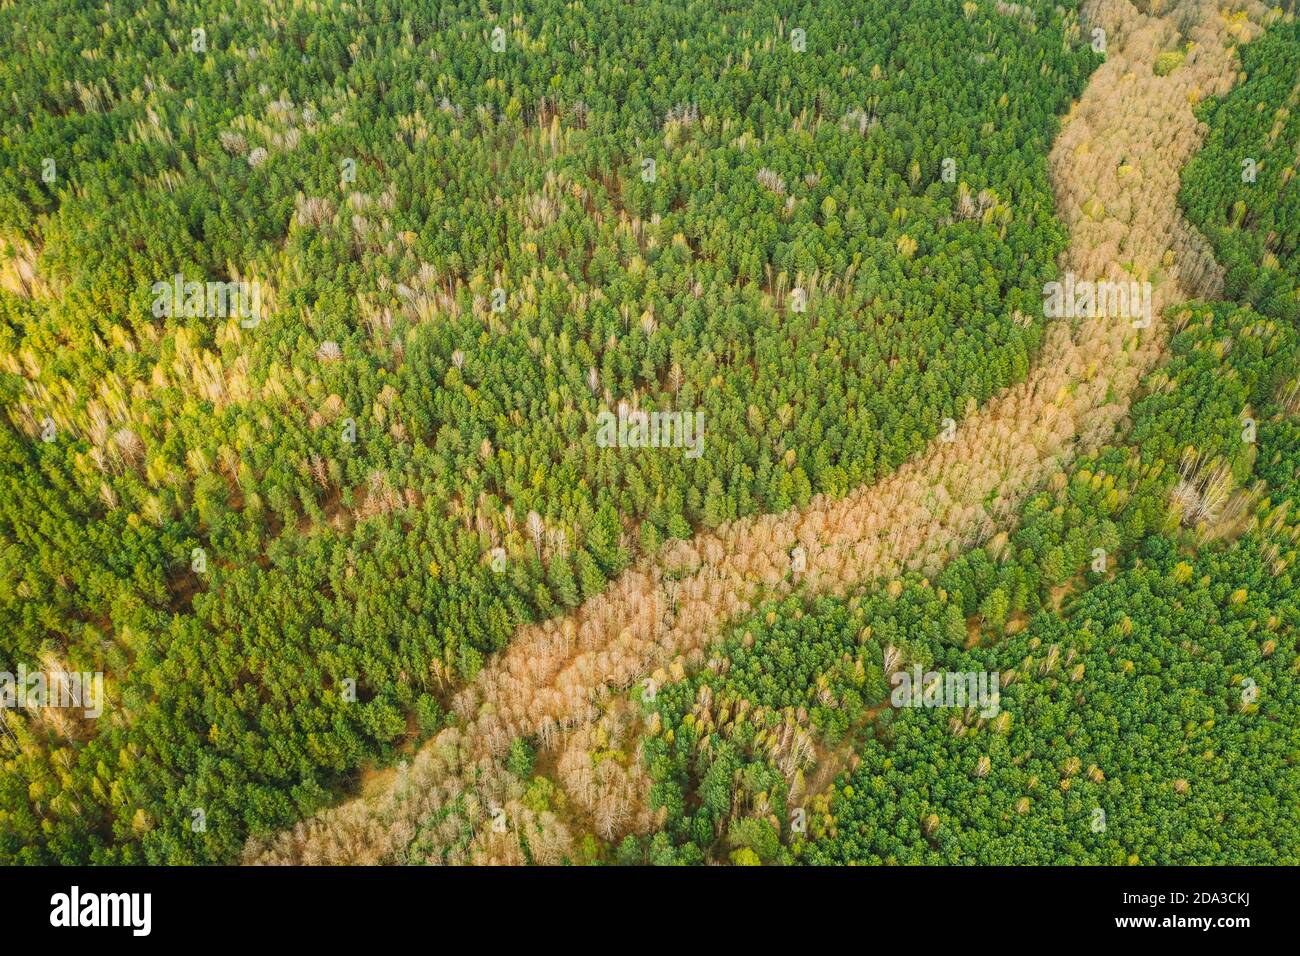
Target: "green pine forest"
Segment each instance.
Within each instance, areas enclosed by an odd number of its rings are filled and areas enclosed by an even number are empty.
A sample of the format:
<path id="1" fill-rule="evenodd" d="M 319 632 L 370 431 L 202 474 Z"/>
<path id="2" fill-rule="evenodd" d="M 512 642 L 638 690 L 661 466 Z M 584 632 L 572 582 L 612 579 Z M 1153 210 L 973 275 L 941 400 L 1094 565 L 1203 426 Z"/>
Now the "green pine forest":
<path id="1" fill-rule="evenodd" d="M 0 16 L 0 668 L 104 673 L 104 712 L 0 709 L 0 862 L 7 864 L 221 864 L 375 789 L 443 735 L 468 726 L 458 695 L 482 683 L 521 629 L 569 619 L 680 546 L 883 482 L 1028 376 L 1047 351 L 1043 285 L 1056 279 L 1071 236 L 1054 191 L 1051 150 L 1074 104 L 1107 61 L 1078 2 L 579 0 L 184 0 L 7 0 Z M 1271 10 L 1237 56 L 1237 82 L 1193 105 L 1205 138 L 1170 187 L 1224 272 L 1220 297 L 1171 304 L 1160 319 L 1169 338 L 1114 435 L 1070 461 L 937 569 L 851 582 L 834 594 L 792 588 L 734 616 L 719 604 L 711 649 L 591 694 L 601 713 L 568 750 L 539 734 L 517 735 L 499 758 L 517 794 L 511 862 L 582 864 L 1297 864 L 1300 856 L 1300 254 L 1300 24 Z M 393 863 L 489 862 L 494 816 L 469 786 L 403 831 Z M 891 677 L 910 668 L 999 675 L 998 712 L 891 704 Z M 703 449 L 600 446 L 600 414 L 701 412 Z M 252 316 L 157 309 L 157 284 L 255 283 L 261 300 Z M 600 787 L 625 787 L 627 813 L 601 813 Z M 1180 4 L 1140 0 L 1142 16 Z M 1191 70 L 1175 56 L 1152 71 Z"/>

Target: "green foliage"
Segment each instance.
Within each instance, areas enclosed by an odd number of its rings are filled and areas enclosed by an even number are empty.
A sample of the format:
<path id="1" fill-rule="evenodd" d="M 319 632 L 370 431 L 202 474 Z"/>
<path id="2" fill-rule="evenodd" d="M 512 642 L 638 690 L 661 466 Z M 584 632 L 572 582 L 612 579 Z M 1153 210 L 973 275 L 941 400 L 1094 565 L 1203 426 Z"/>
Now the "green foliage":
<path id="1" fill-rule="evenodd" d="M 1189 308 L 1167 366 L 1149 376 L 1129 441 L 1077 462 L 1054 488 L 1029 498 L 1009 539 L 959 556 L 933 582 L 913 576 L 854 599 L 784 599 L 738 625 L 706 669 L 660 691 L 647 715 L 653 732 L 644 749 L 663 826 L 652 840 L 620 848 L 619 859 L 639 862 L 1055 864 L 1070 863 L 1294 863 L 1300 859 L 1300 776 L 1293 758 L 1300 746 L 1300 603 L 1294 575 L 1298 530 L 1285 519 L 1299 501 L 1260 496 L 1254 463 L 1297 454 L 1269 384 L 1291 367 L 1296 333 L 1242 306 L 1218 304 Z M 1245 536 L 1206 547 L 1204 527 L 1187 525 L 1176 494 L 1187 443 L 1229 459 L 1241 440 L 1240 409 L 1250 403 L 1267 423 L 1229 491 L 1243 498 Z M 909 706 L 908 696 L 895 697 L 899 674 L 915 665 L 929 672 L 998 675 L 998 706 Z M 1103 572 L 1093 569 L 1097 548 L 1106 553 Z M 1056 590 L 1072 590 L 1058 611 Z"/>
<path id="2" fill-rule="evenodd" d="M 944 661 L 952 670 L 997 669 L 1003 673 L 1000 716 L 991 721 L 963 719 L 955 732 L 946 711 L 904 708 L 862 746 L 859 768 L 837 787 L 827 813 L 814 821 L 814 839 L 802 858 L 810 862 L 1040 864 L 1295 863 L 1300 857 L 1300 819 L 1295 809 L 1300 776 L 1294 764 L 1300 703 L 1295 676 L 1297 624 L 1300 619 L 1293 579 L 1271 577 L 1253 542 L 1195 562 L 1190 580 L 1177 581 L 1181 556 L 1160 536 L 1150 539 L 1143 562 L 1081 596 L 1066 618 L 1043 612 L 1026 631 L 986 653 Z M 1239 586 L 1248 590 L 1246 603 L 1235 605 L 1230 596 Z M 1271 654 L 1263 644 L 1271 634 L 1281 639 Z"/>
<path id="3" fill-rule="evenodd" d="M 957 558 L 932 582 L 912 577 L 852 600 L 785 601 L 742 623 L 706 670 L 660 692 L 647 758 L 666 825 L 649 841 L 620 849 L 620 861 L 666 862 L 729 858 L 733 863 L 1294 864 L 1300 859 L 1300 683 L 1300 601 L 1295 578 L 1300 500 L 1296 239 L 1293 103 L 1300 32 L 1283 22 L 1241 53 L 1247 81 L 1205 110 L 1210 138 L 1183 175 L 1182 200 L 1227 267 L 1231 302 L 1191 306 L 1177 316 L 1169 363 L 1148 377 L 1127 439 L 1078 462 L 1057 482 L 1025 502 L 1015 531 Z M 914 707 L 888 696 L 872 657 L 890 667 L 998 675 L 997 707 Z M 811 787 L 803 771 L 826 766 L 826 749 L 844 737 L 853 744 L 835 781 Z M 1242 182 L 1240 159 L 1249 155 L 1259 164 L 1256 182 Z M 812 737 L 806 750 L 789 747 L 801 729 Z M 775 773 L 759 795 L 746 783 Z M 770 827 L 781 836 L 775 849 L 760 838 Z M 1165 55 L 1157 74 L 1179 65 Z"/>
<path id="4" fill-rule="evenodd" d="M 1033 29 L 982 4 L 960 17 L 943 2 L 834 4 L 807 15 L 808 50 L 793 50 L 785 4 L 526 2 L 495 15 L 467 0 L 314 6 L 135 0 L 113 5 L 38 1 L 0 8 L 0 353 L 0 456 L 0 665 L 48 655 L 107 675 L 112 716 L 67 736 L 15 714 L 22 752 L 6 751 L 0 861 L 185 863 L 235 860 L 247 834 L 288 826 L 342 794 L 363 766 L 392 760 L 408 738 L 439 726 L 434 700 L 472 677 L 520 624 L 570 609 L 664 539 L 876 480 L 917 451 L 942 423 L 1024 375 L 1041 336 L 1039 291 L 1065 241 L 1053 214 L 1045 157 L 1058 120 L 1097 59 L 1080 40 L 1072 5 L 1037 5 Z M 594 416 L 620 405 L 704 412 L 705 454 L 597 447 Z M 178 274 L 195 281 L 259 280 L 265 290 L 262 322 L 155 314 L 153 285 Z M 771 856 L 765 835 L 745 829 L 736 849 Z M 54 442 L 38 438 L 46 415 L 58 423 Z M 496 25 L 507 34 L 503 53 L 490 49 Z M 959 180 L 940 176 L 950 156 Z"/>
<path id="5" fill-rule="evenodd" d="M 1296 184 L 1296 144 L 1300 137 L 1300 110 L 1295 109 L 1294 85 L 1300 70 L 1300 21 L 1279 21 L 1258 40 L 1240 49 L 1241 68 L 1247 77 L 1223 97 L 1204 102 L 1199 113 L 1210 128 L 1206 141 L 1184 170 L 1180 198 L 1189 219 L 1212 241 L 1217 259 L 1226 271 L 1225 297 L 1251 304 L 1266 316 L 1296 325 L 1300 320 L 1300 188 Z"/>

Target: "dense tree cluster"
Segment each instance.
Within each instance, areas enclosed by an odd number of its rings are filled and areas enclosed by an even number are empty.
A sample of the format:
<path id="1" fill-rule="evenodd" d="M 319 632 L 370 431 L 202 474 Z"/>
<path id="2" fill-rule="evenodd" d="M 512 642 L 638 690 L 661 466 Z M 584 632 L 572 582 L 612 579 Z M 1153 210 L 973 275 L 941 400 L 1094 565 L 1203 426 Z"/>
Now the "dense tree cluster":
<path id="1" fill-rule="evenodd" d="M 1226 292 L 1232 298 L 1250 303 L 1267 318 L 1300 328 L 1300 187 L 1296 181 L 1300 123 L 1300 22 L 1282 20 L 1240 51 L 1244 80 L 1225 96 L 1202 104 L 1201 114 L 1211 128 L 1204 149 L 1187 165 L 1180 194 L 1189 218 L 1212 240 L 1216 255 L 1226 268 Z M 1264 444 L 1272 453 L 1258 461 L 1259 473 L 1278 497 L 1296 502 L 1300 490 L 1300 369 L 1294 365 L 1278 385 L 1275 396 L 1280 413 L 1258 422 Z"/>
<path id="2" fill-rule="evenodd" d="M 29 862 L 231 860 L 248 832 L 288 825 L 354 783 L 357 769 L 441 725 L 445 698 L 523 623 L 597 595 L 640 547 L 877 479 L 912 454 L 950 418 L 1024 375 L 1042 332 L 1038 291 L 1065 239 L 1053 215 L 1044 157 L 1062 112 L 1096 61 L 1068 4 L 1013 17 L 993 3 L 839 6 L 525 3 L 489 16 L 475 3 L 310 5 L 213 0 L 183 8 L 136 0 L 125 5 L 31 4 L 0 10 L 0 391 L 4 404 L 0 514 L 0 665 L 43 660 L 108 674 L 109 715 L 92 725 L 59 728 L 16 711 L 3 718 L 22 744 L 6 754 L 0 855 Z M 707 452 L 696 460 L 658 450 L 602 451 L 593 440 L 595 413 L 619 407 L 703 410 Z M 261 302 L 257 316 L 157 314 L 155 282 L 256 282 Z"/>
<path id="3" fill-rule="evenodd" d="M 1291 811 L 1300 783 L 1294 764 L 1300 713 L 1300 605 L 1295 594 L 1296 502 L 1262 485 L 1256 463 L 1295 455 L 1295 442 L 1274 430 L 1244 441 L 1241 413 L 1250 408 L 1279 423 L 1288 417 L 1274 397 L 1299 355 L 1297 331 L 1238 305 L 1188 307 L 1168 365 L 1149 376 L 1129 440 L 1082 461 L 1023 508 L 1018 529 L 956 559 L 932 580 L 911 576 L 859 599 L 774 602 L 740 625 L 706 668 L 645 704 L 649 729 L 644 751 L 658 824 L 651 836 L 625 838 L 615 857 L 624 862 L 1092 863 L 1294 862 L 1300 858 L 1300 829 Z M 901 707 L 891 700 L 892 676 L 917 665 L 927 672 L 999 674 L 998 712 L 966 707 Z"/>
<path id="4" fill-rule="evenodd" d="M 498 862 L 893 861 L 1007 859 L 986 834 L 1013 834 L 1014 860 L 1293 860 L 1296 846 L 1289 816 L 1272 842 L 1259 838 L 1261 820 L 1293 801 L 1293 692 L 1295 643 L 1293 587 L 1296 338 L 1292 322 L 1232 304 L 1172 309 L 1145 335 L 1115 320 L 1055 323 L 1032 375 L 967 418 L 958 432 L 876 484 L 781 515 L 764 515 L 673 546 L 570 615 L 525 628 L 456 700 L 465 723 L 447 729 L 371 801 L 353 800 L 248 851 L 255 861 L 411 860 Z M 1153 278 L 1157 311 L 1194 293 L 1216 296 L 1224 283 L 1210 247 L 1180 215 L 1175 171 L 1204 137 L 1192 108 L 1206 89 L 1226 89 L 1236 74 L 1234 44 L 1257 33 L 1250 19 L 1192 0 L 1159 15 L 1120 2 L 1091 8 L 1116 41 L 1052 149 L 1053 187 L 1072 236 L 1064 267 Z M 927 719 L 882 692 L 912 668 L 989 668 L 1025 706 L 985 713 L 959 706 Z M 1163 695 L 1223 726 L 1185 776 L 1184 737 L 1158 703 Z M 1013 802 L 1021 818 L 1046 805 L 1050 816 L 1014 830 L 985 812 L 990 780 L 1034 791 Z M 876 578 L 884 589 L 861 600 L 762 603 L 762 595 L 847 594 Z M 1157 831 L 1138 815 L 1150 804 L 1168 833 L 1190 818 L 1193 833 L 1171 850 L 1152 846 Z M 987 746 L 1013 737 L 1012 767 L 1032 764 L 1035 773 L 1007 775 Z M 1279 719 L 1270 726 L 1237 719 L 1255 714 L 1264 676 Z M 1092 809 L 1042 796 L 1041 780 L 1058 778 L 1061 795 L 1087 793 Z M 1106 768 L 1067 751 L 1079 739 L 1106 755 Z M 1140 701 L 1115 699 L 1141 664 Z M 721 649 L 713 641 L 730 618 L 742 623 Z M 1210 812 L 1217 801 L 1244 805 L 1231 819 Z M 895 727 L 923 752 L 899 755 Z M 1240 796 L 1243 779 L 1255 773 L 1271 781 Z M 1099 721 L 1073 712 L 1098 699 Z M 806 549 L 801 573 L 788 551 Z M 916 792 L 930 802 L 919 818 Z"/>
<path id="5" fill-rule="evenodd" d="M 1245 79 L 1223 97 L 1205 101 L 1198 112 L 1211 129 L 1204 145 L 1184 170 L 1180 195 L 1189 219 L 1209 238 L 1226 273 L 1225 295 L 1232 299 L 1250 303 L 1265 314 L 1294 324 L 1300 321 L 1300 186 L 1295 183 L 1300 129 L 1300 24 L 1293 19 L 1275 24 L 1257 40 L 1241 48 L 1240 67 Z"/>
<path id="6" fill-rule="evenodd" d="M 991 720 L 918 709 L 896 710 L 859 753 L 861 763 L 832 794 L 827 814 L 817 819 L 808 861 L 1084 864 L 1295 863 L 1300 857 L 1300 829 L 1293 808 L 1300 780 L 1294 762 L 1300 701 L 1295 678 L 1297 609 L 1291 575 L 1276 579 L 1252 545 L 1188 561 L 1158 535 L 1147 540 L 1138 564 L 1086 593 L 1064 618 L 1045 613 L 991 653 L 945 660 L 954 670 L 1002 668 L 1001 712 Z"/>
<path id="7" fill-rule="evenodd" d="M 1009 863 L 1295 863 L 1300 857 L 1296 772 L 1300 609 L 1295 582 L 1300 494 L 1300 350 L 1294 265 L 1293 191 L 1296 32 L 1283 22 L 1241 53 L 1246 82 L 1203 113 L 1212 125 L 1207 146 L 1185 172 L 1182 200 L 1227 269 L 1226 291 L 1248 304 L 1216 303 L 1179 309 L 1168 362 L 1147 377 L 1128 437 L 1077 464 L 1026 503 L 1016 530 L 952 561 L 934 580 L 904 578 L 865 598 L 774 604 L 739 626 L 705 671 L 661 692 L 652 707 L 645 760 L 656 782 L 657 833 L 625 839 L 616 856 L 624 862 Z M 929 670 L 999 674 L 998 711 L 892 706 L 887 684 L 914 662 Z M 1257 180 L 1242 177 L 1238 153 L 1262 159 Z"/>

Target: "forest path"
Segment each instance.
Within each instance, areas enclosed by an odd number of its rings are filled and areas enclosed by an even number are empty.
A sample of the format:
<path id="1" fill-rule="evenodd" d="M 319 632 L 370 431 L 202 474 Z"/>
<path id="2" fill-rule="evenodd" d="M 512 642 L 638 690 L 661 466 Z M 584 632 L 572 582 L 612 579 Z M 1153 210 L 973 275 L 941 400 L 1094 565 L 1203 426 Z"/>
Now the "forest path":
<path id="1" fill-rule="evenodd" d="M 454 700 L 458 723 L 430 741 L 382 794 L 324 811 L 271 841 L 249 841 L 245 862 L 358 863 L 400 859 L 422 820 L 435 819 L 465 794 L 448 818 L 419 835 L 421 851 L 458 844 L 453 860 L 466 859 L 465 827 L 477 830 L 476 857 L 512 861 L 522 858 L 513 835 L 488 826 L 501 807 L 511 826 L 540 825 L 559 847 L 568 839 L 555 819 L 521 807 L 522 784 L 503 768 L 513 738 L 538 736 L 545 748 L 600 718 L 600 699 L 658 671 L 697 665 L 726 623 L 793 589 L 835 595 L 912 569 L 932 573 L 952 557 L 1007 525 L 1023 500 L 1077 456 L 1098 449 L 1124 420 L 1137 384 L 1162 355 L 1169 331 L 1161 312 L 1190 298 L 1215 295 L 1222 277 L 1204 241 L 1182 217 L 1177 202 L 1180 170 L 1205 136 L 1192 108 L 1200 98 L 1225 92 L 1237 75 L 1232 40 L 1254 36 L 1252 20 L 1222 15 L 1214 1 L 1180 0 L 1162 15 L 1145 15 L 1126 0 L 1085 3 L 1084 43 L 1095 26 L 1106 31 L 1107 56 L 1064 121 L 1049 158 L 1057 209 L 1071 236 L 1059 268 L 1081 280 L 1151 281 L 1153 323 L 1144 330 L 1119 317 L 1053 321 L 1030 375 L 966 416 L 949 442 L 940 439 L 885 479 L 835 500 L 820 496 L 803 509 L 749 518 L 665 547 L 568 615 L 524 628 Z M 1163 78 L 1151 71 L 1157 54 L 1183 46 L 1194 41 L 1183 63 Z M 803 548 L 804 572 L 792 570 L 794 549 Z M 536 857 L 543 838 L 533 835 L 529 845 Z"/>

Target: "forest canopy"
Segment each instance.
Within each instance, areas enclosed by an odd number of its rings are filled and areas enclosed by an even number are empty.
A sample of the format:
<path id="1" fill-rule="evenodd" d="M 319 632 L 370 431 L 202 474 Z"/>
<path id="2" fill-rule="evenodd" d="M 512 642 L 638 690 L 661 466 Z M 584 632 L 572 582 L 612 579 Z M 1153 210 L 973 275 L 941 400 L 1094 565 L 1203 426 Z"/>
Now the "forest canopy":
<path id="1" fill-rule="evenodd" d="M 1182 172 L 1178 203 L 1212 250 L 1199 267 L 1224 287 L 1215 302 L 1171 303 L 1152 331 L 1120 325 L 1113 352 L 1088 352 L 1086 325 L 1051 313 L 1043 299 L 1089 222 L 1122 272 L 1176 287 L 1173 252 L 1149 269 L 1122 232 L 1149 212 L 1064 189 L 1049 157 L 1092 77 L 1110 63 L 1103 21 L 1072 2 L 519 2 L 36 1 L 0 4 L 0 672 L 103 674 L 103 712 L 0 707 L 0 863 L 211 864 L 263 858 L 334 859 L 302 848 L 341 819 L 347 861 L 590 863 L 1296 863 L 1298 853 L 1296 513 L 1300 491 L 1300 219 L 1295 180 L 1300 32 L 1288 16 L 1238 51 L 1241 81 L 1221 95 L 1176 100 L 1205 144 Z M 1042 477 L 1014 501 L 993 491 L 965 509 L 969 534 L 924 517 L 932 552 L 842 593 L 814 573 L 822 541 L 771 530 L 936 461 L 961 427 L 1013 437 L 998 415 L 1040 427 L 988 469 L 1010 472 L 1038 451 Z M 1251 24 L 1184 0 L 1172 48 L 1144 49 L 1137 88 L 1156 101 L 1200 66 L 1190 25 L 1204 13 L 1233 48 Z M 699 625 L 692 653 L 645 647 L 643 674 L 591 637 L 621 607 Z M 913 706 L 893 688 L 911 672 L 982 675 L 980 699 L 955 708 Z M 737 527 L 781 541 L 779 568 L 734 555 L 770 592 L 729 593 L 719 566 Z M 571 717 L 527 730 L 505 698 L 534 696 Z M 1109 175 L 1160 174 L 1107 152 Z M 627 598 L 644 580 L 669 606 Z M 1046 358 L 1074 376 L 1032 378 Z"/>

